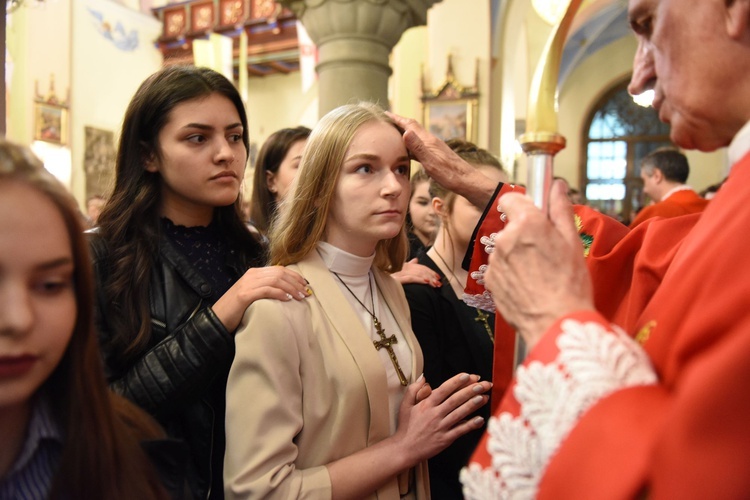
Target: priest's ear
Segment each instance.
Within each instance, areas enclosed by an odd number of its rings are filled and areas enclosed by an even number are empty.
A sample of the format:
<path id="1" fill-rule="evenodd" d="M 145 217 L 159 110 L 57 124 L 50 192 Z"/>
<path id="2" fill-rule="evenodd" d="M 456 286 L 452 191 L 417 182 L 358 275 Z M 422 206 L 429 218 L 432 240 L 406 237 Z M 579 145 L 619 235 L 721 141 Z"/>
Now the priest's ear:
<path id="1" fill-rule="evenodd" d="M 665 177 L 661 169 L 655 166 L 652 168 L 652 172 L 650 176 L 653 179 L 654 183 L 659 183 L 665 180 Z"/>

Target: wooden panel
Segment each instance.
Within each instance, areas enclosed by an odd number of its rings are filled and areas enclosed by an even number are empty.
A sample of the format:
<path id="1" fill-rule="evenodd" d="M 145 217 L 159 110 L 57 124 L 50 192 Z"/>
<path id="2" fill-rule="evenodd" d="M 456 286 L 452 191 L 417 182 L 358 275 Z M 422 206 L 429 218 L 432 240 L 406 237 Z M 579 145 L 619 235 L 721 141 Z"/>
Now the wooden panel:
<path id="1" fill-rule="evenodd" d="M 252 0 L 251 5 L 251 19 L 259 19 L 276 18 L 281 12 L 281 6 L 272 0 Z"/>
<path id="2" fill-rule="evenodd" d="M 213 1 L 208 1 L 206 2 L 198 2 L 191 4 L 191 12 L 192 16 L 191 31 L 198 32 L 209 30 L 214 27 L 214 5 Z"/>
<path id="3" fill-rule="evenodd" d="M 163 38 L 176 38 L 184 34 L 186 30 L 187 21 L 186 10 L 184 6 L 176 9 L 164 10 L 164 17 Z"/>
<path id="4" fill-rule="evenodd" d="M 245 4 L 244 0 L 220 0 L 219 4 L 220 14 L 219 24 L 224 26 L 235 25 L 244 21 L 246 16 L 245 9 Z"/>

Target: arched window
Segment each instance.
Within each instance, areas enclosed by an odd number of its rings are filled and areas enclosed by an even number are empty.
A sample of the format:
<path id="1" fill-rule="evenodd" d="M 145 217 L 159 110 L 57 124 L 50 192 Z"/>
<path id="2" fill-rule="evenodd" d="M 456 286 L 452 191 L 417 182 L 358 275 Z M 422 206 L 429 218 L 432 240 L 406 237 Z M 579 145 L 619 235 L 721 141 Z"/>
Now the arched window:
<path id="1" fill-rule="evenodd" d="M 640 160 L 648 153 L 659 147 L 672 145 L 669 139 L 669 127 L 658 120 L 657 112 L 651 107 L 646 108 L 635 104 L 627 91 L 627 80 L 614 86 L 595 106 L 588 120 L 587 134 L 583 142 L 585 148 L 582 157 L 585 161 L 581 177 L 583 190 L 588 204 L 627 223 L 632 219 L 642 203 L 642 181 L 640 177 Z"/>

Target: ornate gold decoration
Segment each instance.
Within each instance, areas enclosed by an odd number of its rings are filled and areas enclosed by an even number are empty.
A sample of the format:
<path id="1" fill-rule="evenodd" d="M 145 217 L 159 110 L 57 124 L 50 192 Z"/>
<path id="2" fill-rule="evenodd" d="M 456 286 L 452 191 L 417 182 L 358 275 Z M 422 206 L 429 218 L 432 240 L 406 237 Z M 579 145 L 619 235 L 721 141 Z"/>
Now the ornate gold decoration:
<path id="1" fill-rule="evenodd" d="M 646 343 L 650 337 L 651 333 L 657 324 L 655 320 L 651 320 L 644 325 L 638 332 L 635 337 L 635 341 L 642 345 Z"/>
<path id="2" fill-rule="evenodd" d="M 472 142 L 477 142 L 477 131 L 476 120 L 479 96 L 478 83 L 478 60 L 476 64 L 475 79 L 474 85 L 470 87 L 463 86 L 456 81 L 452 61 L 452 55 L 449 53 L 445 81 L 433 91 L 426 86 L 423 67 L 421 78 L 422 82 L 423 124 L 431 132 L 444 140 L 457 137 Z"/>

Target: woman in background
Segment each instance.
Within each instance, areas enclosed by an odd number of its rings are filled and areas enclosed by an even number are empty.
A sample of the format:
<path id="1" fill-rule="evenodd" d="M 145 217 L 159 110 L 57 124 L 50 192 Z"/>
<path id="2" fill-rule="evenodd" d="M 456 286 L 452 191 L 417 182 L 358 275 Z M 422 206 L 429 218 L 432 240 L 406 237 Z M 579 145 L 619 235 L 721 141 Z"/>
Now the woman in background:
<path id="1" fill-rule="evenodd" d="M 162 463 L 175 459 L 176 444 L 159 440 L 163 433 L 147 415 L 106 388 L 92 318 L 93 289 L 90 262 L 80 214 L 76 202 L 28 149 L 0 140 L 0 234 L 0 444 L 0 499 L 61 499 L 105 498 L 110 499 L 165 499 L 169 497 L 140 441 L 147 440 L 150 453 Z M 180 496 L 181 479 L 178 466 L 171 474 L 162 469 L 164 484 L 174 488 L 173 495 Z"/>
<path id="2" fill-rule="evenodd" d="M 285 128 L 277 131 L 270 135 L 261 148 L 257 159 L 253 179 L 253 189 L 250 210 L 250 221 L 257 230 L 263 235 L 267 235 L 276 212 L 278 204 L 284 200 L 297 173 L 302 153 L 311 131 L 308 127 L 301 126 L 293 128 Z"/>
<path id="3" fill-rule="evenodd" d="M 425 252 L 432 245 L 438 229 L 439 221 L 434 212 L 429 191 L 430 179 L 421 167 L 412 177 L 410 182 L 411 190 L 407 219 L 407 233 L 409 241 L 409 253 L 407 260 L 417 258 L 419 254 Z"/>
<path id="4" fill-rule="evenodd" d="M 322 118 L 311 134 L 295 187 L 271 234 L 271 263 L 290 267 L 305 277 L 314 293 L 308 300 L 299 302 L 257 301 L 249 308 L 236 338 L 237 352 L 227 387 L 227 451 L 225 463 L 226 494 L 230 498 L 378 498 L 383 499 L 428 498 L 429 490 L 424 461 L 467 432 L 482 427 L 482 418 L 463 419 L 486 402 L 490 384 L 464 372 L 430 392 L 422 376 L 422 353 L 412 333 L 402 288 L 388 273 L 399 269 L 405 261 L 407 243 L 403 226 L 409 198 L 409 158 L 399 131 L 381 109 L 371 103 L 338 107 Z"/>
<path id="5" fill-rule="evenodd" d="M 91 234 L 98 288 L 97 317 L 109 385 L 157 418 L 169 436 L 186 441 L 190 452 L 188 475 L 192 492 L 195 498 L 223 498 L 222 476 L 226 379 L 234 354 L 234 333 L 247 306 L 259 298 L 288 300 L 304 298 L 305 282 L 299 275 L 282 267 L 262 268 L 264 254 L 260 244 L 247 228 L 239 212 L 240 183 L 244 174 L 248 149 L 247 117 L 240 95 L 232 83 L 214 70 L 189 66 L 168 66 L 150 77 L 139 87 L 125 114 L 117 159 L 114 190 L 100 217 L 98 231 Z"/>
<path id="6" fill-rule="evenodd" d="M 424 354 L 426 379 L 434 384 L 440 384 L 461 372 L 476 373 L 486 380 L 492 380 L 494 325 L 494 315 L 469 306 L 461 301 L 468 273 L 461 267 L 474 230 L 482 212 L 464 198 L 431 181 L 430 185 L 431 205 L 440 220 L 439 229 L 432 247 L 418 257 L 418 262 L 439 273 L 444 286 L 437 288 L 421 284 L 406 284 L 404 288 L 411 313 L 412 327 Z M 462 499 L 459 471 L 467 463 L 483 432 L 481 427 L 461 437 L 446 449 L 429 460 L 429 468 L 432 497 L 436 499 Z M 495 182 L 506 182 L 507 177 L 499 161 L 487 151 L 467 141 L 453 139 L 446 142 L 458 155 Z M 489 419 L 489 405 L 476 411 L 477 416 Z"/>

